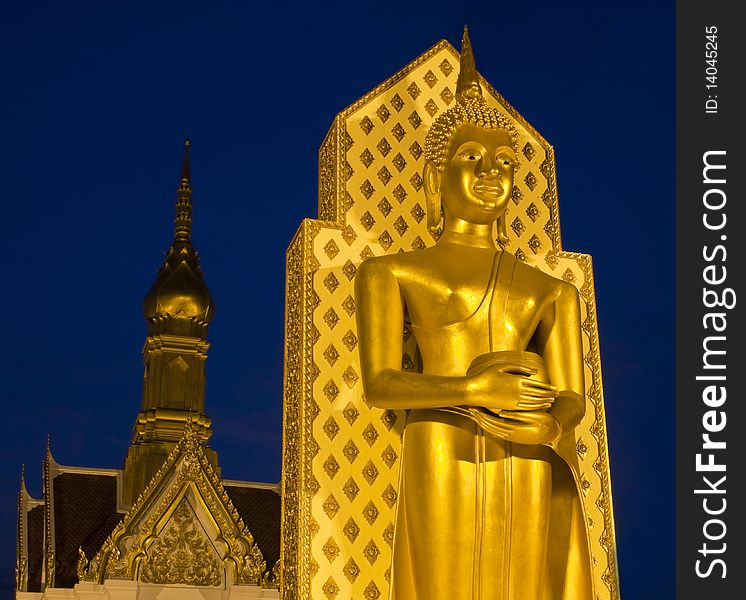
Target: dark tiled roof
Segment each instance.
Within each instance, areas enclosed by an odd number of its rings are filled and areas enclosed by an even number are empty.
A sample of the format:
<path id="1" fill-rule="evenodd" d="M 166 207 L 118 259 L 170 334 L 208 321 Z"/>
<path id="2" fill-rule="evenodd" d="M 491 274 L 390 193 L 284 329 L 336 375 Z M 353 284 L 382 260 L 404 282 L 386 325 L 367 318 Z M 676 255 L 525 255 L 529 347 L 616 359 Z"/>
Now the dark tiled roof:
<path id="1" fill-rule="evenodd" d="M 44 515 L 45 509 L 43 504 L 30 509 L 27 514 L 27 537 L 28 559 L 27 567 L 28 569 L 28 584 L 27 591 L 32 592 L 41 592 L 41 580 L 43 564 L 44 526 Z"/>
<path id="2" fill-rule="evenodd" d="M 117 477 L 97 474 L 69 473 L 62 472 L 53 479 L 53 500 L 56 567 L 55 572 L 55 587 L 73 587 L 77 581 L 78 550 L 81 546 L 90 560 L 122 517 L 117 512 Z"/>
<path id="3" fill-rule="evenodd" d="M 226 491 L 233 504 L 258 545 L 269 569 L 273 567 L 279 558 L 280 554 L 280 516 L 281 500 L 279 494 L 273 490 L 260 488 L 237 486 L 225 486 Z"/>
<path id="4" fill-rule="evenodd" d="M 116 526 L 121 522 L 125 515 L 122 513 L 115 513 L 109 515 L 99 528 L 84 540 L 81 546 L 86 555 L 89 560 L 96 555 Z"/>

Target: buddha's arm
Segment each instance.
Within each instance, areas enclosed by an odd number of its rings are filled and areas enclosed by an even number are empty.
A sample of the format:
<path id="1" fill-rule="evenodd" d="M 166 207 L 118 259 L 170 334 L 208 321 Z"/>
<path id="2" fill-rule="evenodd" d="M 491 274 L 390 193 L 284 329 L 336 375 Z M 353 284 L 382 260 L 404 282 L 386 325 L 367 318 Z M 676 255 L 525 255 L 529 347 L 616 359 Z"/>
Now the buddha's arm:
<path id="1" fill-rule="evenodd" d="M 502 364 L 486 368 L 477 374 L 465 376 L 442 376 L 401 371 L 401 361 L 403 346 L 402 331 L 404 315 L 404 301 L 397 278 L 386 264 L 375 258 L 363 263 L 357 272 L 355 289 L 356 297 L 356 310 L 362 378 L 366 402 L 371 406 L 388 409 L 439 408 L 463 405 L 483 406 L 496 410 L 534 410 L 548 408 L 555 394 L 554 389 L 529 379 L 533 371 L 525 366 L 516 364 Z"/>
<path id="2" fill-rule="evenodd" d="M 396 277 L 386 265 L 374 259 L 363 262 L 357 272 L 355 285 L 356 313 L 362 379 L 366 402 L 371 406 L 388 409 L 437 408 L 467 404 L 470 393 L 470 385 L 468 377 L 455 377 L 437 376 L 401 371 L 403 345 L 404 300 Z"/>
<path id="3" fill-rule="evenodd" d="M 584 374 L 581 329 L 580 302 L 576 288 L 570 284 L 562 283 L 555 302 L 539 325 L 536 333 L 540 351 L 544 358 L 551 383 L 558 389 L 558 396 L 549 412 L 560 424 L 564 432 L 578 425 L 585 413 L 584 386 Z"/>

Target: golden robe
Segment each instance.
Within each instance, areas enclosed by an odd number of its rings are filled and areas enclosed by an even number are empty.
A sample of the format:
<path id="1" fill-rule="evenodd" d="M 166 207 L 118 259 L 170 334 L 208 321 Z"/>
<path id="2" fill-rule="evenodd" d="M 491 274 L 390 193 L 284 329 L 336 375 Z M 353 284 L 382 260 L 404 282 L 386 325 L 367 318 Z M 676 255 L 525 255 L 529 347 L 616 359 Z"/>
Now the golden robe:
<path id="1" fill-rule="evenodd" d="M 490 416 L 479 409 L 457 407 L 453 409 L 410 409 L 404 433 L 392 570 L 391 600 L 589 600 L 593 599 L 587 533 L 577 485 L 577 458 L 573 431 L 566 431 L 554 447 L 511 443 L 488 433 Z M 511 255 L 505 252 L 496 254 L 488 288 L 478 308 L 467 319 L 436 328 L 424 328 L 412 323 L 424 367 L 423 372 L 438 375 L 465 376 L 473 359 L 488 352 L 500 352 L 507 361 L 514 357 L 532 361 L 540 369 L 535 377 L 547 381 L 541 357 L 522 348 L 506 346 L 506 340 L 517 339 L 504 331 L 516 269 L 527 269 Z"/>

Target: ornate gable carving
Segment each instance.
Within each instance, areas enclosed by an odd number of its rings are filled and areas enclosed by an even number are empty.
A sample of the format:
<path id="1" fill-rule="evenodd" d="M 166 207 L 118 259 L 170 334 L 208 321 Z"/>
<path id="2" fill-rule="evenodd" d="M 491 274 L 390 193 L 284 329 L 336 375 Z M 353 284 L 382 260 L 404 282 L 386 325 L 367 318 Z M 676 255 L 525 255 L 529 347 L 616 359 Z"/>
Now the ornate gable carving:
<path id="1" fill-rule="evenodd" d="M 159 536 L 150 546 L 146 557 L 141 564 L 139 574 L 140 580 L 146 583 L 171 584 L 185 584 L 199 586 L 219 586 L 222 582 L 222 573 L 221 562 L 216 550 L 204 532 L 194 511 L 189 504 L 188 500 L 184 498 Z"/>
<path id="2" fill-rule="evenodd" d="M 274 581 L 259 548 L 229 499 L 217 474 L 206 456 L 204 445 L 194 428 L 188 424 L 180 441 L 140 496 L 94 557 L 89 560 L 81 550 L 78 566 L 79 580 L 102 583 L 107 579 L 128 579 L 151 583 L 217 586 L 228 580 L 238 584 L 271 585 Z"/>

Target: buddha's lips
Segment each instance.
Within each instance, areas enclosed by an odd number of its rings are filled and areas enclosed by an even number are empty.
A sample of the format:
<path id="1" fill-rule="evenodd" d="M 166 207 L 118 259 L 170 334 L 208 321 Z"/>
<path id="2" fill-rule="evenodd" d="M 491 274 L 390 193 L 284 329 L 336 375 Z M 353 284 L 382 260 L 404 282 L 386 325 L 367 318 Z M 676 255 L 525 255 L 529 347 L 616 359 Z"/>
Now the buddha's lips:
<path id="1" fill-rule="evenodd" d="M 474 191 L 484 194 L 492 196 L 499 196 L 503 194 L 504 188 L 498 183 L 493 185 L 485 184 L 477 184 L 473 186 Z"/>

